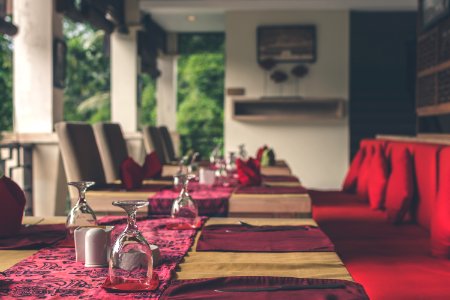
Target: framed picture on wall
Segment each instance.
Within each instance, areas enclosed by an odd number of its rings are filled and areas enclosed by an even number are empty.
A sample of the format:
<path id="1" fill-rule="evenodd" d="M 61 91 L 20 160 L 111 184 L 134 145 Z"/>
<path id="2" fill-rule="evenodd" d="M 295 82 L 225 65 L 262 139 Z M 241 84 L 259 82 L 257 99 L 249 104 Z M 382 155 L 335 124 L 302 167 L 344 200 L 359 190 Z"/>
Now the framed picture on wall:
<path id="1" fill-rule="evenodd" d="M 64 88 L 65 86 L 66 65 L 66 61 L 67 47 L 65 41 L 59 38 L 55 38 L 53 44 L 53 77 L 54 87 L 60 88 Z"/>
<path id="2" fill-rule="evenodd" d="M 317 58 L 316 55 L 316 27 L 313 25 L 284 25 L 280 26 L 260 26 L 257 30 L 257 55 L 259 63 L 267 59 L 272 59 L 278 63 L 315 62 Z"/>
<path id="3" fill-rule="evenodd" d="M 420 0 L 420 9 L 422 29 L 424 30 L 428 29 L 433 26 L 437 22 L 443 18 L 449 15 L 450 11 L 450 0 Z"/>

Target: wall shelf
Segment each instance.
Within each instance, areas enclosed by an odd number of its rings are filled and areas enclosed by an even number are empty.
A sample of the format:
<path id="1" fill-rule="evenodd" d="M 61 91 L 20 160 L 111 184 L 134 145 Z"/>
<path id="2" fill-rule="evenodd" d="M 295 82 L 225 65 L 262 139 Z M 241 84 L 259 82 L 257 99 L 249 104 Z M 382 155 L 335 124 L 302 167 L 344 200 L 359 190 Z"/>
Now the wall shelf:
<path id="1" fill-rule="evenodd" d="M 236 98 L 232 99 L 232 116 L 234 120 L 248 122 L 283 121 L 291 122 L 294 121 L 324 121 L 343 120 L 346 115 L 346 100 L 337 98 L 312 98 L 290 97 L 266 97 L 262 98 Z"/>

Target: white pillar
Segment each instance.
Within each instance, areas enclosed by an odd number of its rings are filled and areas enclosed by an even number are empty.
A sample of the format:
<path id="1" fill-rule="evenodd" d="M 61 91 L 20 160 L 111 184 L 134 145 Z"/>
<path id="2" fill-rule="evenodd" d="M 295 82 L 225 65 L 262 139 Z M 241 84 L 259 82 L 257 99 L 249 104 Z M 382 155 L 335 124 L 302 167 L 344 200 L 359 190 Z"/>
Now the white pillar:
<path id="1" fill-rule="evenodd" d="M 157 113 L 157 125 L 164 125 L 168 127 L 170 131 L 176 131 L 176 119 L 177 97 L 177 55 L 166 55 L 159 57 L 157 62 L 158 68 L 161 72 L 161 76 L 157 80 L 156 91 Z"/>
<path id="2" fill-rule="evenodd" d="M 48 133 L 53 132 L 53 124 L 63 119 L 63 89 L 53 87 L 53 43 L 54 37 L 63 37 L 62 28 L 62 16 L 56 13 L 54 9 L 54 0 L 22 0 L 14 2 L 14 22 L 19 28 L 18 34 L 14 37 L 13 78 L 14 85 L 13 89 L 14 113 L 14 131 L 22 133 Z"/>
<path id="3" fill-rule="evenodd" d="M 18 34 L 14 37 L 13 72 L 14 131 L 18 133 L 52 133 L 54 123 L 61 121 L 63 117 L 63 89 L 53 87 L 53 43 L 55 37 L 63 39 L 62 21 L 63 16 L 55 12 L 55 0 L 21 0 L 14 2 L 13 11 L 14 22 L 19 28 Z M 33 198 L 33 213 L 37 216 L 48 216 L 64 214 L 67 191 L 64 174 L 57 144 L 41 144 L 37 143 L 33 151 L 33 184 L 32 188 Z M 18 173 L 13 179 L 20 183 L 22 174 Z"/>

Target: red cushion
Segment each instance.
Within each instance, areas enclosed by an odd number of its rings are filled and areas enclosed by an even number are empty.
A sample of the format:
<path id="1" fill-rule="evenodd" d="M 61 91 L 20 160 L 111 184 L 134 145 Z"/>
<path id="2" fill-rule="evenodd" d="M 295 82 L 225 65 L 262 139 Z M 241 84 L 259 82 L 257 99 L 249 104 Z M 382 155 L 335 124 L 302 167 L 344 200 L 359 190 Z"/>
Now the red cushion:
<path id="1" fill-rule="evenodd" d="M 129 190 L 141 187 L 144 176 L 143 170 L 141 166 L 134 161 L 131 157 L 126 158 L 121 164 L 120 169 L 120 173 L 122 184 L 124 185 L 125 189 Z"/>
<path id="2" fill-rule="evenodd" d="M 446 147 L 440 152 L 439 161 L 440 170 L 439 173 L 439 188 L 438 195 L 433 212 L 431 223 L 431 251 L 434 256 L 446 258 L 450 259 L 450 183 L 450 147 Z"/>
<path id="3" fill-rule="evenodd" d="M 4 237 L 11 236 L 15 234 L 20 231 L 22 220 L 26 199 L 24 194 L 20 187 L 13 181 L 9 177 L 3 176 L 0 180 L 0 237 Z"/>
<path id="4" fill-rule="evenodd" d="M 414 190 L 412 158 L 408 150 L 403 148 L 398 151 L 392 151 L 391 156 L 391 174 L 390 174 L 386 190 L 385 205 L 389 221 L 395 224 L 400 224 L 410 209 Z"/>
<path id="5" fill-rule="evenodd" d="M 353 193 L 356 192 L 357 180 L 360 170 L 364 160 L 365 154 L 365 150 L 364 148 L 360 148 L 359 150 L 352 161 L 352 162 L 343 183 L 342 190 L 345 192 Z"/>
<path id="6" fill-rule="evenodd" d="M 388 164 L 383 150 L 379 146 L 375 151 L 371 161 L 371 171 L 369 176 L 368 185 L 368 197 L 371 209 L 380 209 L 384 206 L 385 194 L 388 178 Z"/>
<path id="7" fill-rule="evenodd" d="M 153 151 L 145 157 L 145 161 L 143 166 L 144 178 L 160 178 L 162 173 L 162 169 L 163 167 L 155 151 Z"/>
<path id="8" fill-rule="evenodd" d="M 262 178 L 260 170 L 260 165 L 258 161 L 250 157 L 246 162 L 240 159 L 236 159 L 236 164 L 238 176 L 239 181 L 241 185 L 246 186 L 256 186 L 261 184 Z"/>
<path id="9" fill-rule="evenodd" d="M 416 193 L 417 202 L 414 206 L 413 216 L 420 225 L 428 229 L 430 228 L 432 212 L 437 197 L 438 183 L 438 156 L 442 146 L 434 144 L 414 143 L 411 148 L 414 158 L 414 172 L 416 179 L 416 183 L 417 195 Z"/>
<path id="10" fill-rule="evenodd" d="M 259 148 L 257 151 L 256 156 L 256 160 L 260 162 L 261 162 L 262 157 L 265 150 L 268 148 L 267 145 L 263 145 L 265 146 Z"/>
<path id="11" fill-rule="evenodd" d="M 371 171 L 371 162 L 373 154 L 373 147 L 371 146 L 367 146 L 363 149 L 365 149 L 365 155 L 359 171 L 356 187 L 356 192 L 360 199 L 364 200 L 368 200 L 368 186 L 369 178 Z"/>

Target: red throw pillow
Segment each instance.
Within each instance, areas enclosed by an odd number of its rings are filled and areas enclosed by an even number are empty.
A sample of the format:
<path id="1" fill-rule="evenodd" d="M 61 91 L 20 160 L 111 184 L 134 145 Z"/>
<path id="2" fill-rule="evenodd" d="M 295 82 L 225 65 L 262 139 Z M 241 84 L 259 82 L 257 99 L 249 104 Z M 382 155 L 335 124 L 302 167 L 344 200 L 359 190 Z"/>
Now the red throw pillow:
<path id="1" fill-rule="evenodd" d="M 380 209 L 383 207 L 385 199 L 385 194 L 389 175 L 388 172 L 388 164 L 385 156 L 383 151 L 381 147 L 377 147 L 372 157 L 371 161 L 370 170 L 371 170 L 368 183 L 368 197 L 371 209 Z"/>
<path id="2" fill-rule="evenodd" d="M 0 212 L 0 238 L 5 237 L 12 236 L 16 234 L 20 231 L 26 200 L 24 193 L 18 185 L 8 177 L 4 176 L 0 180 L 0 205 L 1 209 Z"/>
<path id="3" fill-rule="evenodd" d="M 367 146 L 365 149 L 365 155 L 358 174 L 356 185 L 356 192 L 358 196 L 361 200 L 366 201 L 368 200 L 368 186 L 369 178 L 371 171 L 371 163 L 373 148 L 372 146 Z"/>
<path id="4" fill-rule="evenodd" d="M 345 178 L 342 189 L 344 192 L 353 193 L 356 191 L 357 181 L 358 176 L 365 156 L 365 150 L 364 148 L 360 148 L 359 150 L 352 161 L 352 162 Z"/>
<path id="5" fill-rule="evenodd" d="M 441 169 L 439 173 L 439 189 L 436 203 L 435 204 L 431 221 L 431 251 L 433 256 L 450 259 L 450 183 L 450 147 L 446 147 L 441 151 L 439 165 Z"/>
<path id="6" fill-rule="evenodd" d="M 262 178 L 260 172 L 260 167 L 259 162 L 252 158 L 250 158 L 245 162 L 240 159 L 236 159 L 236 164 L 238 176 L 239 181 L 241 185 L 246 186 L 256 186 L 261 184 Z"/>
<path id="7" fill-rule="evenodd" d="M 153 151 L 145 157 L 145 161 L 143 166 L 144 178 L 149 178 L 147 179 L 156 178 L 160 178 L 162 173 L 162 169 L 163 167 L 155 151 Z"/>
<path id="8" fill-rule="evenodd" d="M 268 148 L 265 144 L 262 148 L 261 146 L 257 151 L 256 158 L 257 161 L 261 162 L 261 161 L 264 151 Z"/>
<path id="9" fill-rule="evenodd" d="M 129 157 L 123 161 L 120 167 L 120 173 L 122 184 L 124 185 L 125 189 L 129 190 L 141 187 L 144 176 L 143 170 L 141 166 L 137 163 L 130 157 Z"/>
<path id="10" fill-rule="evenodd" d="M 388 218 L 389 221 L 394 224 L 400 224 L 410 209 L 411 204 L 413 197 L 414 189 L 413 168 L 411 155 L 407 149 L 400 149 L 396 151 L 391 152 L 391 172 L 386 189 L 385 206 Z"/>

